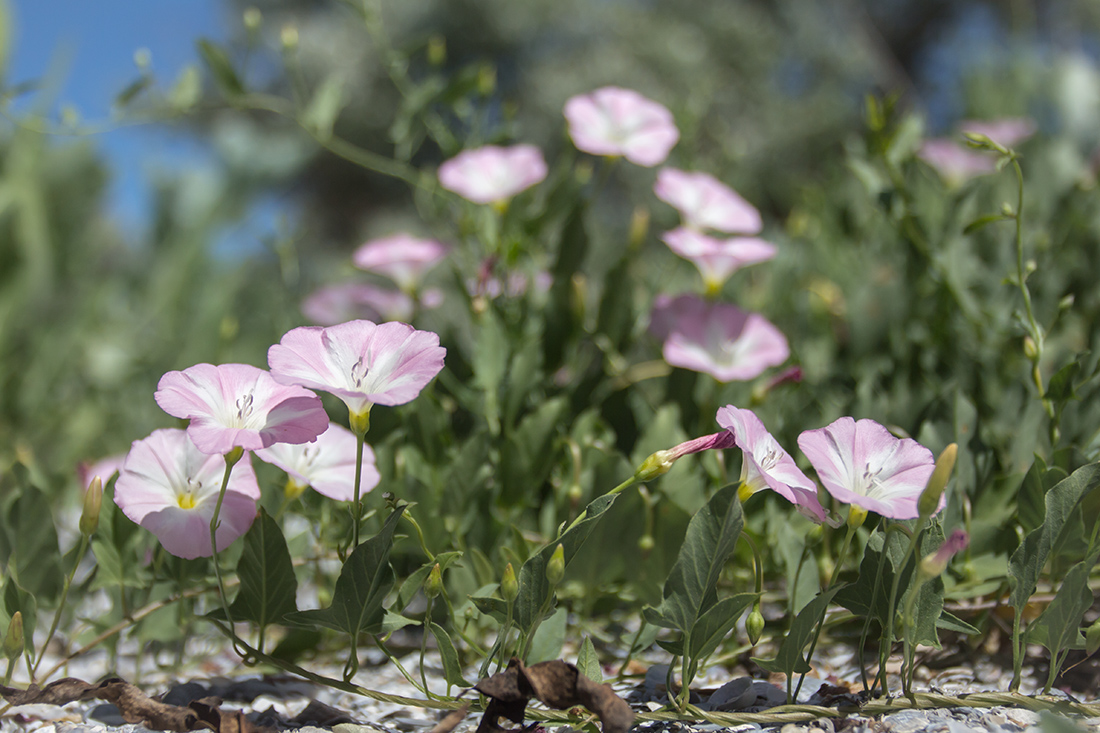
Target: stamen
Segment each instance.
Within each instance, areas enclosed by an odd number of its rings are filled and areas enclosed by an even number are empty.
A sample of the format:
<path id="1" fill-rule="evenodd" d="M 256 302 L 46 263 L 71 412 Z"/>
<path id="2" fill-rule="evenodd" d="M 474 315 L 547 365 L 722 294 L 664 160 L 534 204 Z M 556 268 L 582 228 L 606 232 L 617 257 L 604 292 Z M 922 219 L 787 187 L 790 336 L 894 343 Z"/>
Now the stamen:
<path id="1" fill-rule="evenodd" d="M 252 393 L 248 393 L 248 394 L 237 399 L 236 403 L 238 419 L 243 420 L 250 416 L 252 411 L 253 397 Z"/>

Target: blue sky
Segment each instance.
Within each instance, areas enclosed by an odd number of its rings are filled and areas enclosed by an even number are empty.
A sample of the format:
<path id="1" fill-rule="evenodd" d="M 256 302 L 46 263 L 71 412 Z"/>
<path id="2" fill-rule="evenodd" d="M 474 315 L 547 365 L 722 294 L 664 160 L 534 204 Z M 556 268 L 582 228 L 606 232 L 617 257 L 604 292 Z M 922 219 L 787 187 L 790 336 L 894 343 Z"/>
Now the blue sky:
<path id="1" fill-rule="evenodd" d="M 106 120 L 114 97 L 138 76 L 133 53 L 141 47 L 151 51 L 152 69 L 162 84 L 169 84 L 186 64 L 199 62 L 195 42 L 200 36 L 224 41 L 232 22 L 220 0 L 7 0 L 12 14 L 12 49 L 7 74 L 9 83 L 16 84 L 56 73 L 59 82 L 58 105 L 72 104 L 86 121 Z M 149 173 L 154 169 L 178 168 L 202 153 L 194 143 L 165 130 L 146 127 L 124 127 L 94 137 L 113 171 L 108 206 L 125 229 L 135 232 L 145 225 L 149 210 Z"/>

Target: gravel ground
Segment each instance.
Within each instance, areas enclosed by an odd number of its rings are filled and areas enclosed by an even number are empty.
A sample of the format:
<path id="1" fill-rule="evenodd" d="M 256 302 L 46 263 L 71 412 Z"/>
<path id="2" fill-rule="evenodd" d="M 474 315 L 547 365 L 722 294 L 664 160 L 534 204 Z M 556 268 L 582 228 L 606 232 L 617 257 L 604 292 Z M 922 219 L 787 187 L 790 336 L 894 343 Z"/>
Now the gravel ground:
<path id="1" fill-rule="evenodd" d="M 148 669 L 138 677 L 133 665 L 136 653 L 117 672 L 151 694 L 170 693 L 166 701 L 185 705 L 187 700 L 214 693 L 225 700 L 224 709 L 239 709 L 260 722 L 273 713 L 291 720 L 314 699 L 345 713 L 357 723 L 335 724 L 334 733 L 428 733 L 443 714 L 439 711 L 381 702 L 287 677 L 262 678 L 240 664 L 239 659 L 218 640 L 197 640 L 189 644 L 186 670 L 170 665 Z M 767 731 L 775 733 L 967 733 L 972 730 L 1011 733 L 1083 730 L 1100 732 L 1100 718 L 1072 720 L 1012 707 L 983 708 L 961 707 L 929 710 L 903 710 L 875 718 L 861 715 L 771 726 L 752 723 L 729 727 L 710 723 L 640 722 L 633 729 L 638 733 L 691 733 Z M 112 707 L 93 700 L 65 705 L 26 705 L 7 709 L 0 717 L 0 733 L 35 731 L 42 733 L 148 733 L 143 726 L 126 724 Z M 695 702 L 703 709 L 734 712 L 759 710 L 784 701 L 784 691 L 766 681 L 736 676 L 722 668 L 707 669 L 692 687 L 704 692 Z M 973 670 L 958 668 L 940 671 L 922 682 L 923 688 L 950 695 L 1007 690 L 1007 676 L 1001 669 L 980 666 Z M 364 665 L 353 682 L 378 692 L 422 698 L 393 665 L 385 663 L 377 649 L 363 652 Z M 664 670 L 651 664 L 645 680 L 635 679 L 614 688 L 638 713 L 659 709 L 664 701 Z M 70 676 L 93 682 L 105 676 L 106 656 L 95 652 L 73 663 L 53 677 Z M 822 668 L 849 671 L 839 679 L 859 680 L 851 671 L 850 652 L 839 649 L 823 655 Z M 447 693 L 438 659 L 430 660 L 427 670 L 428 687 L 439 694 Z M 813 695 L 824 681 L 808 677 L 799 701 L 814 703 Z M 473 733 L 481 716 L 473 713 L 456 729 L 456 733 Z M 310 671 L 338 678 L 341 669 L 309 666 Z M 417 669 L 418 655 L 410 655 L 400 660 L 409 671 Z M 319 733 L 327 729 L 304 727 L 301 733 Z M 190 686 L 177 683 L 181 678 L 194 681 Z"/>

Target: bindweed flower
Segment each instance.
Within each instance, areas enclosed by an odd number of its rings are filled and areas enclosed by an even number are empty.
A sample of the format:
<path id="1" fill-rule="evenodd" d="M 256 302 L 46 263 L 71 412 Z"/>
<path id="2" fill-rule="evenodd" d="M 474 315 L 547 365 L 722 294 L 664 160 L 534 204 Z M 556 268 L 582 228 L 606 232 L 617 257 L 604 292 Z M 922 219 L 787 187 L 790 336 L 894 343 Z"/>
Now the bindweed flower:
<path id="1" fill-rule="evenodd" d="M 127 517 L 155 535 L 170 554 L 187 559 L 210 556 L 212 552 L 210 526 L 224 475 L 226 463 L 222 456 L 201 452 L 182 429 L 160 429 L 144 439 L 134 442 L 115 486 L 114 500 Z M 222 505 L 216 537 L 219 552 L 248 531 L 253 521 L 261 491 L 247 455 L 233 466 Z"/>
<path id="2" fill-rule="evenodd" d="M 802 432 L 797 443 L 816 471 L 824 487 L 838 500 L 892 519 L 913 519 L 919 516 L 918 501 L 934 469 L 934 460 L 931 452 L 914 440 L 896 438 L 883 426 L 873 420 L 865 419 L 857 421 L 850 417 L 842 417 L 826 427 Z M 941 497 L 940 509 L 944 501 Z"/>
<path id="3" fill-rule="evenodd" d="M 351 501 L 354 497 L 354 482 L 356 466 L 357 440 L 352 432 L 340 425 L 332 422 L 314 443 L 294 445 L 281 443 L 254 452 L 258 458 L 283 470 L 288 474 L 287 496 L 296 497 L 308 486 L 327 497 L 339 501 Z M 379 484 L 381 477 L 375 465 L 375 457 L 369 445 L 364 445 L 364 453 L 361 480 L 361 492 L 369 491 Z"/>
<path id="4" fill-rule="evenodd" d="M 772 259 L 776 253 L 776 246 L 761 239 L 750 237 L 736 237 L 725 239 L 718 239 L 688 228 L 682 227 L 664 233 L 661 238 L 675 254 L 691 261 L 697 268 L 703 278 L 706 291 L 712 294 L 718 292 L 729 277 L 740 268 Z"/>
<path id="5" fill-rule="evenodd" d="M 833 523 L 818 499 L 816 486 L 796 465 L 793 459 L 778 443 L 752 411 L 728 405 L 718 410 L 717 421 L 731 436 L 736 446 L 742 450 L 741 488 L 739 494 L 743 500 L 760 490 L 770 489 L 794 504 L 797 510 L 812 521 Z"/>
<path id="6" fill-rule="evenodd" d="M 126 454 L 117 454 L 99 460 L 93 463 L 81 463 L 77 470 L 79 480 L 82 487 L 86 489 L 90 486 L 93 479 L 99 477 L 103 486 L 109 484 L 110 480 L 120 469 L 126 457 Z"/>
<path id="7" fill-rule="evenodd" d="M 664 168 L 658 173 L 654 188 L 655 195 L 679 211 L 687 227 L 699 230 L 710 229 L 728 233 L 757 234 L 762 230 L 762 220 L 758 210 L 727 186 L 708 174 L 701 172 L 689 172 L 673 168 Z"/>
<path id="8" fill-rule="evenodd" d="M 454 192 L 475 203 L 488 204 L 505 202 L 518 193 L 543 180 L 547 174 L 547 166 L 540 150 L 532 145 L 518 145 L 507 147 L 489 145 L 480 148 L 468 150 L 443 163 L 438 170 L 438 178 L 443 188 Z"/>
<path id="9" fill-rule="evenodd" d="M 782 364 L 790 355 L 787 340 L 777 328 L 760 315 L 746 312 L 730 304 L 710 302 L 693 295 L 681 295 L 674 299 L 663 295 L 657 297 L 651 317 L 651 333 L 663 342 L 662 352 L 665 361 L 671 365 L 709 374 L 720 382 L 745 381 L 755 378 L 768 368 Z"/>
<path id="10" fill-rule="evenodd" d="M 448 248 L 438 241 L 418 238 L 402 233 L 379 239 L 372 240 L 362 245 L 353 253 L 352 260 L 356 267 L 366 271 L 379 273 L 390 278 L 405 292 L 415 292 L 425 273 L 447 256 Z"/>
<path id="11" fill-rule="evenodd" d="M 952 557 L 967 547 L 969 540 L 967 533 L 961 529 L 955 529 L 937 551 L 924 557 L 919 564 L 919 573 L 926 579 L 937 577 L 943 573 Z"/>
<path id="12" fill-rule="evenodd" d="M 923 142 L 917 153 L 918 157 L 934 169 L 948 186 L 955 187 L 974 177 L 993 172 L 996 168 L 996 159 L 990 154 L 968 148 L 963 144 L 954 140 L 944 139 L 931 139 Z"/>
<path id="13" fill-rule="evenodd" d="M 564 115 L 568 122 L 569 134 L 577 149 L 591 154 L 605 156 L 621 156 L 638 165 L 652 167 L 664 161 L 680 136 L 670 111 L 664 106 L 632 90 L 608 86 L 569 99 L 564 106 Z"/>
<path id="14" fill-rule="evenodd" d="M 712 449 L 722 449 L 734 447 L 735 443 L 729 431 L 723 431 L 683 442 L 671 449 L 658 451 L 652 454 L 639 466 L 634 475 L 635 479 L 642 482 L 649 481 L 668 472 L 676 460 L 686 455 Z"/>
<path id="15" fill-rule="evenodd" d="M 365 418 L 373 404 L 398 405 L 411 401 L 442 369 L 446 350 L 439 346 L 439 337 L 435 333 L 417 330 L 405 323 L 393 322 L 381 324 L 360 320 L 325 328 L 302 327 L 286 332 L 278 344 L 271 346 L 267 355 L 272 375 L 281 384 L 305 386 L 332 393 L 346 403 L 353 418 Z"/>
<path id="16" fill-rule="evenodd" d="M 417 299 L 399 290 L 362 283 L 345 283 L 321 288 L 309 295 L 302 303 L 301 310 L 304 316 L 315 325 L 330 326 L 353 320 L 368 320 L 376 322 L 388 320 L 408 321 L 414 316 L 417 306 L 428 309 L 439 307 L 443 300 L 443 292 L 434 288 L 429 288 L 417 293 Z"/>
<path id="17" fill-rule="evenodd" d="M 162 409 L 170 415 L 191 421 L 186 431 L 197 448 L 204 453 L 226 454 L 236 447 L 253 451 L 279 442 L 302 443 L 314 441 L 328 426 L 329 420 L 318 396 L 302 387 L 278 383 L 267 371 L 246 364 L 198 364 L 185 370 L 168 372 L 159 381 L 155 399 Z"/>
<path id="18" fill-rule="evenodd" d="M 501 595 L 506 602 L 511 603 L 518 597 L 519 591 L 517 576 L 511 563 L 507 563 L 502 578 L 500 585 Z"/>

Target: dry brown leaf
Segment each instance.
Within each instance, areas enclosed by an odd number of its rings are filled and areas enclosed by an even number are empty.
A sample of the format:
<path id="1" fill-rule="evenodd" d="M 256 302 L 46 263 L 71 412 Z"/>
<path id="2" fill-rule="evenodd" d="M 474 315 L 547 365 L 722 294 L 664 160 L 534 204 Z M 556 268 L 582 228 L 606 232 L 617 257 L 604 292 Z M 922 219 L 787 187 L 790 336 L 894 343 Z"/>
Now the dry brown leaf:
<path id="1" fill-rule="evenodd" d="M 439 721 L 428 733 L 451 733 L 465 717 L 469 708 L 469 703 L 460 708 L 450 712 Z"/>
<path id="2" fill-rule="evenodd" d="M 625 733 L 633 723 L 634 713 L 609 685 L 597 683 L 580 674 L 576 666 L 561 660 L 548 661 L 525 667 L 519 659 L 513 657 L 505 671 L 479 681 L 474 688 L 491 698 L 476 733 L 494 733 L 503 730 L 499 724 L 499 717 L 505 717 L 515 723 L 522 723 L 528 700 L 532 697 L 555 709 L 565 709 L 578 705 L 584 705 L 601 719 L 604 733 Z"/>

